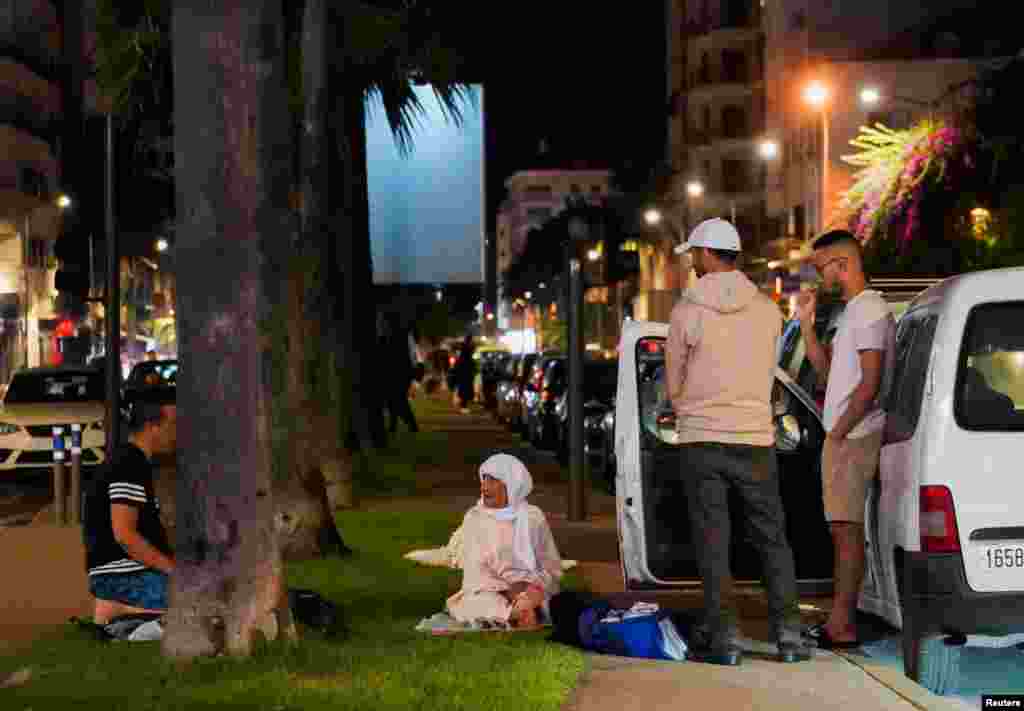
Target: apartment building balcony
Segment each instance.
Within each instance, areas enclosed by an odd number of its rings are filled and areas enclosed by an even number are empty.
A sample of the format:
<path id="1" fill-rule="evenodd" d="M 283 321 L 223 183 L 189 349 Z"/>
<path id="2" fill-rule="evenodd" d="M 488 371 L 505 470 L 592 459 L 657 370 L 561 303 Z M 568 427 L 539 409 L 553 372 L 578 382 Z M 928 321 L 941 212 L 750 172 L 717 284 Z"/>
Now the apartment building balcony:
<path id="1" fill-rule="evenodd" d="M 0 59 L 8 59 L 21 64 L 43 79 L 53 82 L 59 81 L 61 62 L 60 54 L 50 40 L 46 22 L 40 22 L 35 27 L 22 24 L 15 26 L 0 19 Z"/>
<path id="2" fill-rule="evenodd" d="M 51 148 L 55 150 L 59 129 L 58 116 L 39 106 L 36 102 L 29 98 L 12 91 L 8 87 L 0 86 L 0 124 L 5 124 L 27 133 L 47 143 Z"/>
<path id="3" fill-rule="evenodd" d="M 724 153 L 742 150 L 753 149 L 753 144 L 764 137 L 765 127 L 765 122 L 761 119 L 750 120 L 744 117 L 732 122 L 728 122 L 714 129 L 702 129 L 692 128 L 686 133 L 685 142 L 690 147 L 699 149 L 709 149 Z"/>

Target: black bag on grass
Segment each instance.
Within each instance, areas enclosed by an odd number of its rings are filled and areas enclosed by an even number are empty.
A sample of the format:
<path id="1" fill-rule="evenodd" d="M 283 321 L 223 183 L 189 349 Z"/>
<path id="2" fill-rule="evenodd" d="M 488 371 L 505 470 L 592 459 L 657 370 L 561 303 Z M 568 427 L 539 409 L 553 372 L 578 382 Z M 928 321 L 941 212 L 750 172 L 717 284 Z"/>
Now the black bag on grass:
<path id="1" fill-rule="evenodd" d="M 289 605 L 293 615 L 296 620 L 306 626 L 320 631 L 327 637 L 345 639 L 348 635 L 348 630 L 342 608 L 334 602 L 326 599 L 315 591 L 304 589 L 289 589 L 288 593 Z"/>

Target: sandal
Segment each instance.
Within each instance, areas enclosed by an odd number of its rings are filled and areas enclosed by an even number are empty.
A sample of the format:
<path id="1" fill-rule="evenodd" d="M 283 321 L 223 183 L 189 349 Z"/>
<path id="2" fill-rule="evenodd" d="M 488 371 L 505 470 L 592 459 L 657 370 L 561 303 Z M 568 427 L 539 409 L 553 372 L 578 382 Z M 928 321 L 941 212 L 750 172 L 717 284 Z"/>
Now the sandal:
<path id="1" fill-rule="evenodd" d="M 826 650 L 847 650 L 859 648 L 861 644 L 860 640 L 848 641 L 838 641 L 833 639 L 827 630 L 825 624 L 820 624 L 807 628 L 802 635 L 808 640 L 816 644 L 819 649 Z"/>

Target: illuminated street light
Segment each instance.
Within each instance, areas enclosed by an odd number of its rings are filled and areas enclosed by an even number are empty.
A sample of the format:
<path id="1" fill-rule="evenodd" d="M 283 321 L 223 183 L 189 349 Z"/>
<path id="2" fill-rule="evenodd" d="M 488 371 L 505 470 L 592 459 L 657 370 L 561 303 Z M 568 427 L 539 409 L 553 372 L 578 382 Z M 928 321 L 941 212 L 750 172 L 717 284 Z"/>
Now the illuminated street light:
<path id="1" fill-rule="evenodd" d="M 546 283 L 542 282 L 539 284 L 539 288 L 541 289 L 545 289 L 546 287 Z"/>
<path id="2" fill-rule="evenodd" d="M 660 223 L 662 218 L 661 212 L 657 208 L 652 208 L 645 211 L 644 218 L 648 225 L 656 225 Z"/>
<path id="3" fill-rule="evenodd" d="M 70 207 L 72 203 L 70 197 L 65 194 L 61 194 L 57 199 L 57 206 L 62 209 L 66 209 Z"/>
<path id="4" fill-rule="evenodd" d="M 600 257 L 600 252 L 596 249 L 590 249 L 587 255 L 589 261 L 593 262 L 597 261 Z"/>
<path id="5" fill-rule="evenodd" d="M 532 299 L 532 292 L 530 291 L 526 291 L 524 294 L 525 298 L 528 300 Z"/>
<path id="6" fill-rule="evenodd" d="M 687 193 L 691 198 L 700 198 L 704 193 L 704 185 L 699 181 L 695 180 L 689 182 L 686 187 Z"/>
<path id="7" fill-rule="evenodd" d="M 863 104 L 870 106 L 877 104 L 881 99 L 881 93 L 877 88 L 871 87 L 866 87 L 860 91 L 860 99 Z"/>
<path id="8" fill-rule="evenodd" d="M 156 243 L 156 248 L 158 252 L 164 252 L 168 249 L 169 245 L 168 241 L 164 238 L 159 238 Z"/>
<path id="9" fill-rule="evenodd" d="M 774 160 L 779 154 L 779 146 L 777 142 L 772 140 L 762 140 L 759 145 L 759 154 L 763 160 Z"/>
<path id="10" fill-rule="evenodd" d="M 812 106 L 816 108 L 822 108 L 828 101 L 830 94 L 828 87 L 823 83 L 819 81 L 812 81 L 805 87 L 803 95 L 805 101 Z"/>

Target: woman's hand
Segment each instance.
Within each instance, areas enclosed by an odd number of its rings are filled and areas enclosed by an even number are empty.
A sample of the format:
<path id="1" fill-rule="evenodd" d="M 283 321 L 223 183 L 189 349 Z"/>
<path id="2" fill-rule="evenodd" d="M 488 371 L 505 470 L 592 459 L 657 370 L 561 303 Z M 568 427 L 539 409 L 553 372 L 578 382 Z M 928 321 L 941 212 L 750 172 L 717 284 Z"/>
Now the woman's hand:
<path id="1" fill-rule="evenodd" d="M 538 625 L 538 618 L 536 612 L 544 603 L 544 589 L 538 585 L 518 583 L 508 590 L 512 608 L 509 618 L 519 627 L 531 627 Z"/>

